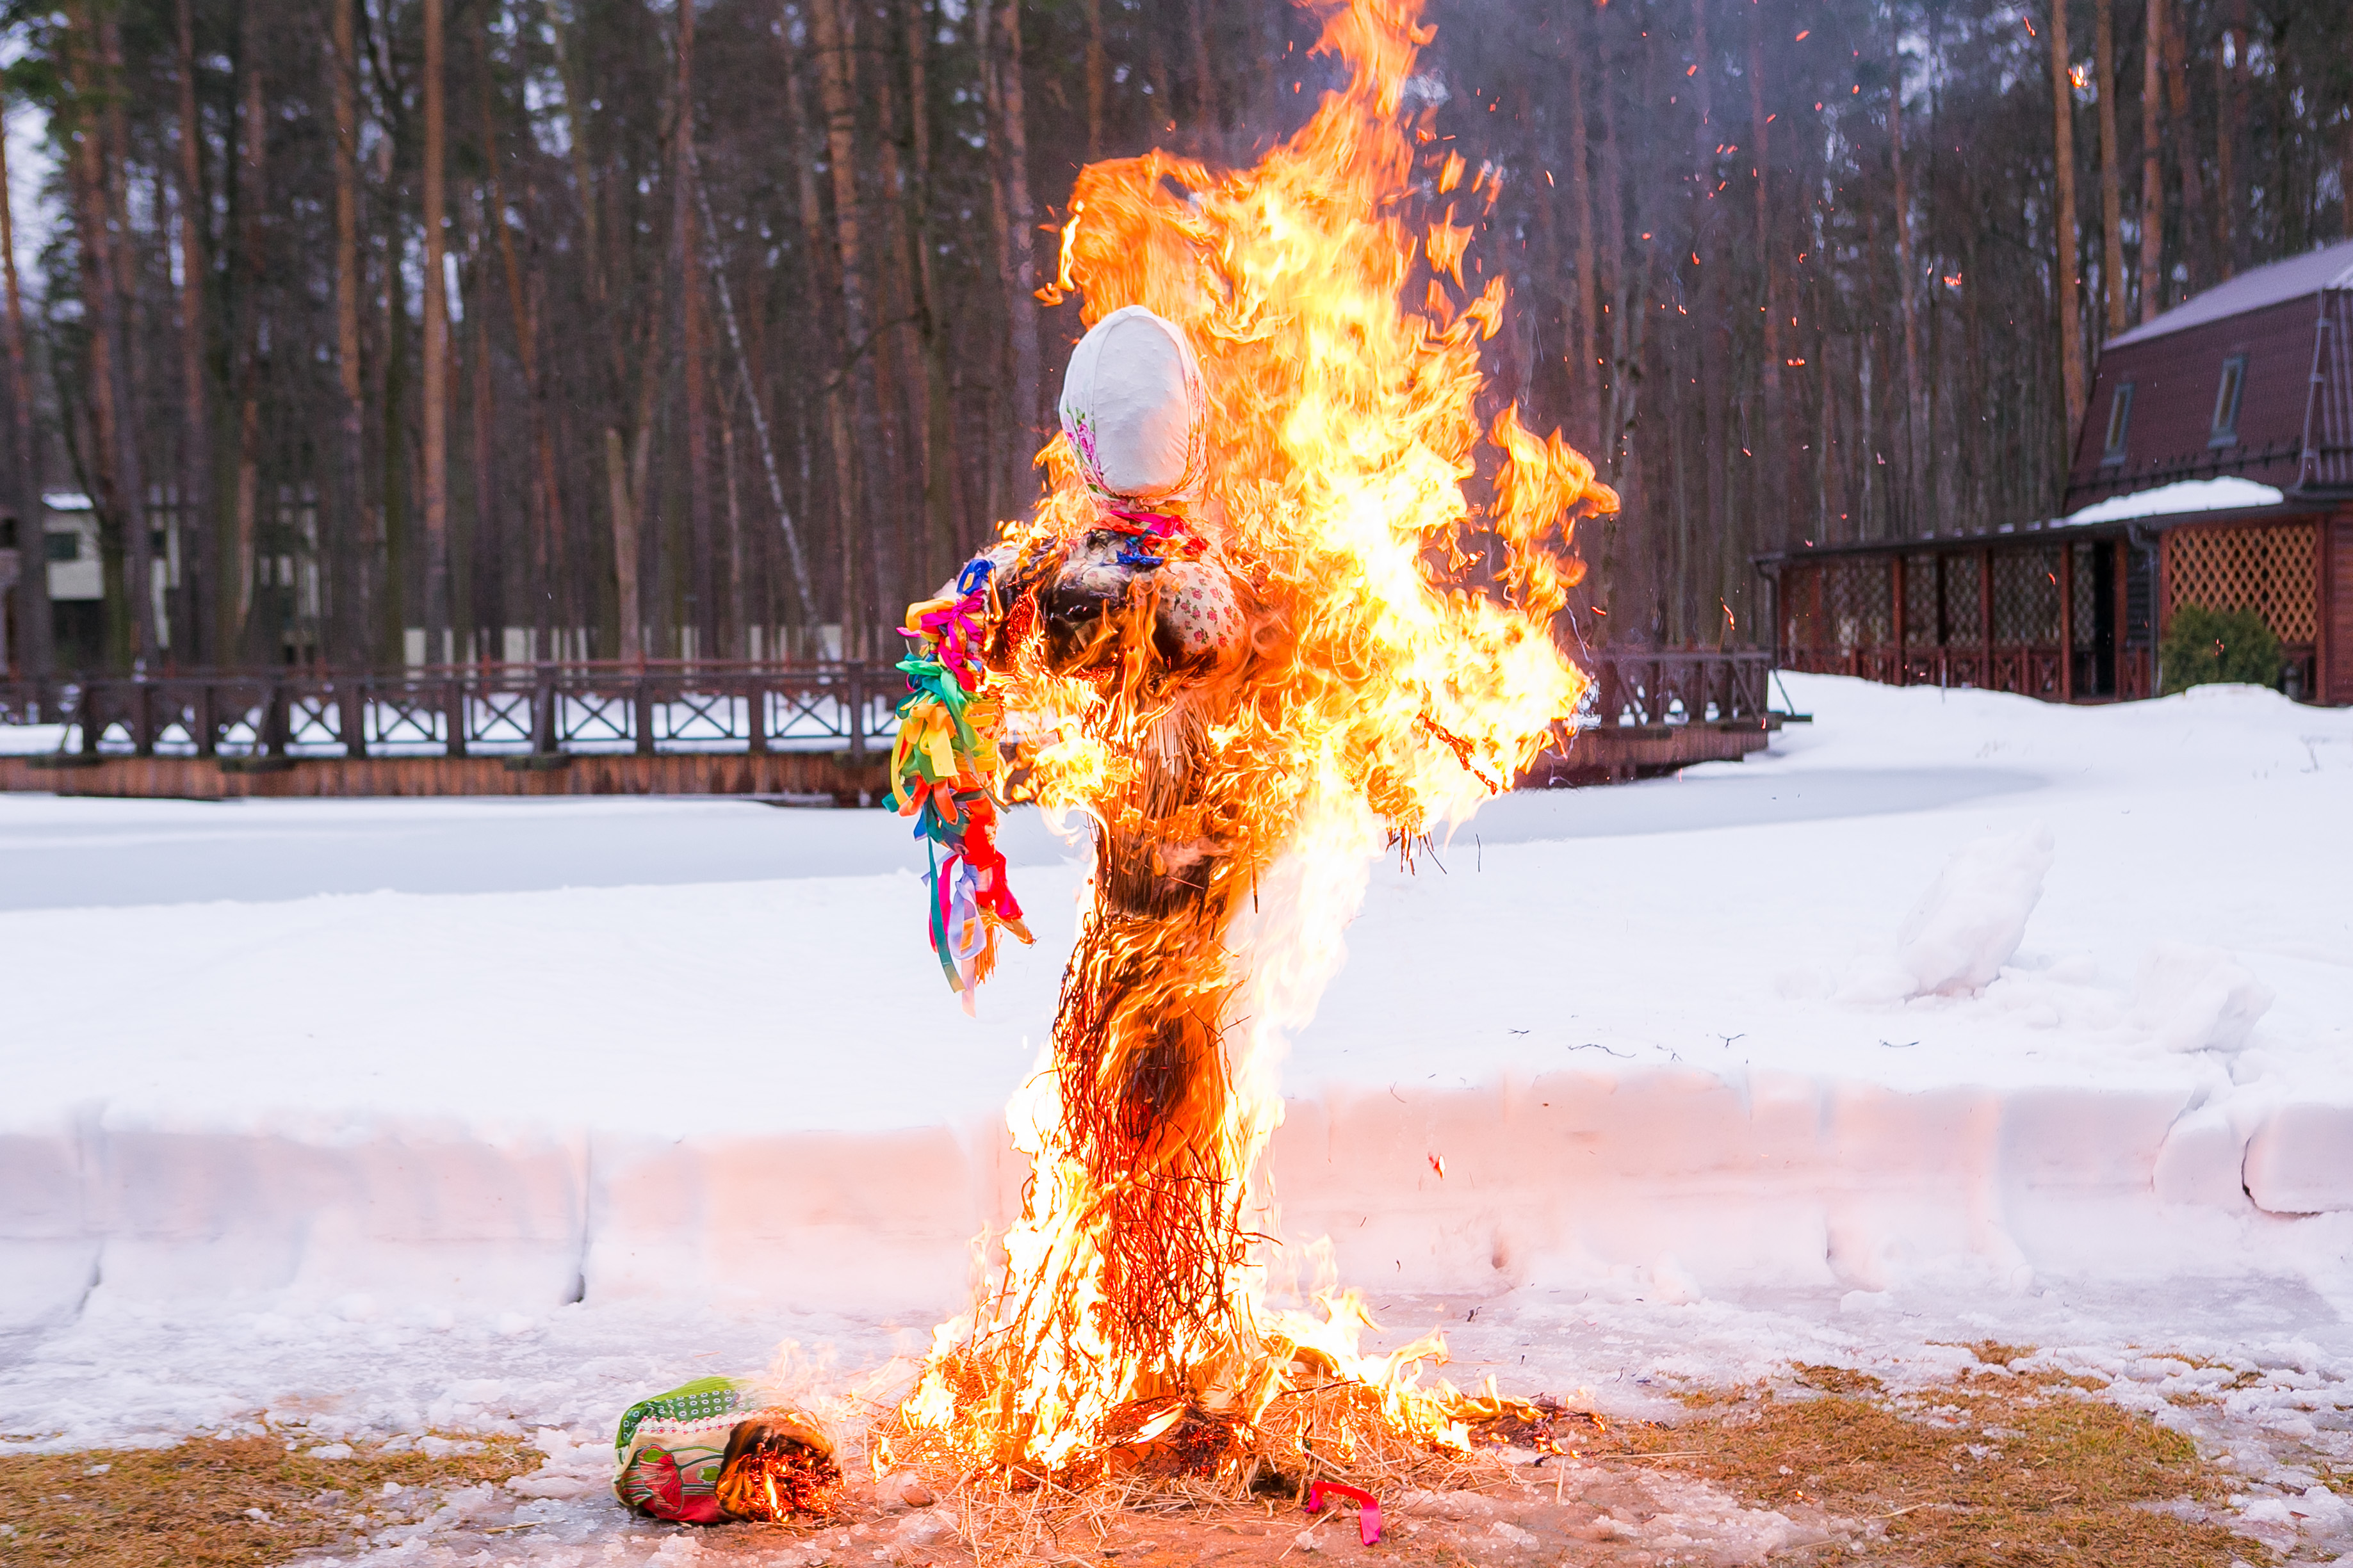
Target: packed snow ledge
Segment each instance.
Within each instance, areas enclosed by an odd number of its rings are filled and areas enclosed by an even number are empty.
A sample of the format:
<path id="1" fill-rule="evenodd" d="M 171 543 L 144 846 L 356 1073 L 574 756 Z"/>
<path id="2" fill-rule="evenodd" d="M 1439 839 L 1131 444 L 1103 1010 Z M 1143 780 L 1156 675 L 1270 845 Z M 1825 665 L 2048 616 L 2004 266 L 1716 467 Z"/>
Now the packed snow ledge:
<path id="1" fill-rule="evenodd" d="M 2326 1445 L 2345 1436 L 2353 1299 L 2353 717 L 2233 687 L 2105 709 L 1789 676 L 1786 692 L 1815 722 L 1783 729 L 1766 755 L 1639 787 L 1506 796 L 1409 872 L 1377 871 L 1343 971 L 1283 1068 L 1291 1105 L 1271 1159 L 1289 1238 L 1332 1237 L 1338 1268 L 1410 1330 L 1445 1320 L 1470 1375 L 1639 1405 L 1671 1379 L 1749 1377 L 1794 1358 L 1883 1365 L 1939 1338 L 2028 1339 L 2162 1394 L 2208 1358 L 2253 1370 L 2218 1406 L 2272 1433 Z M 630 1398 L 715 1366 L 763 1365 L 778 1340 L 831 1341 L 848 1363 L 882 1357 L 963 1302 L 973 1236 L 1014 1213 L 1022 1175 L 1001 1116 L 1046 1035 L 1079 889 L 1076 859 L 1033 819 L 1012 834 L 1016 887 L 1040 928 L 964 1018 L 923 946 L 919 850 L 883 813 L 782 812 L 731 802 L 150 803 L 0 797 L 0 1430 L 41 1445 L 159 1440 L 301 1408 L 322 1436 L 568 1426 L 586 1442 Z"/>

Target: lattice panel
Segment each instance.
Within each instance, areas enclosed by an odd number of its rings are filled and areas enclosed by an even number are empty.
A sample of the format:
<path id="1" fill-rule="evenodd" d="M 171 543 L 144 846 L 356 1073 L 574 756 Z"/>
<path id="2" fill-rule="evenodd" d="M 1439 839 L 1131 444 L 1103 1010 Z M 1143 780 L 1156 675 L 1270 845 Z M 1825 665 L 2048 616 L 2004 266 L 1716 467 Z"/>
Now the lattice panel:
<path id="1" fill-rule="evenodd" d="M 2097 576 L 2093 552 L 2106 546 L 2094 543 L 2082 543 L 2070 546 L 2073 555 L 2073 647 L 2078 649 L 2094 648 L 2097 643 Z"/>
<path id="2" fill-rule="evenodd" d="M 2213 609 L 2253 608 L 2285 644 L 2309 644 L 2316 640 L 2318 529 L 2316 522 L 2251 529 L 2179 529 L 2168 535 L 2168 616 L 2189 604 Z"/>
<path id="3" fill-rule="evenodd" d="M 1943 595 L 1947 645 L 1951 646 L 1977 646 L 1982 641 L 1978 556 L 1957 553 L 1945 557 Z"/>
<path id="4" fill-rule="evenodd" d="M 2061 605 L 2058 584 L 2059 552 L 2055 549 L 2003 552 L 1993 556 L 1993 605 L 1994 641 L 2006 645 L 2057 644 L 2061 635 Z"/>
<path id="5" fill-rule="evenodd" d="M 1905 563 L 1905 601 L 1906 647 L 1935 647 L 1938 639 L 1936 557 L 1923 554 L 1907 557 Z"/>
<path id="6" fill-rule="evenodd" d="M 1781 646 L 1787 648 L 1810 648 L 1816 646 L 1813 609 L 1820 569 L 1812 566 L 1792 566 L 1785 568 L 1779 582 L 1778 603 L 1783 621 Z"/>
<path id="7" fill-rule="evenodd" d="M 1823 616 L 1828 625 L 1821 629 L 1841 650 L 1884 646 L 1892 639 L 1892 569 L 1886 560 L 1849 560 L 1824 563 Z"/>

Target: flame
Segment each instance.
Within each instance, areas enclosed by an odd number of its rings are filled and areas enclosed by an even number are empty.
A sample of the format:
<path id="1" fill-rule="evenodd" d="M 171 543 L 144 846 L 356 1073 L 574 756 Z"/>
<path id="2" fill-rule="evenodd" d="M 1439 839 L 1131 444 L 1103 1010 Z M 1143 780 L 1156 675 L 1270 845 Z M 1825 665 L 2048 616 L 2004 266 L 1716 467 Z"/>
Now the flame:
<path id="1" fill-rule="evenodd" d="M 1185 327 L 1201 360 L 1215 474 L 1191 515 L 1258 602 L 1243 661 L 1189 688 L 1151 669 L 1147 637 L 1110 672 L 1057 673 L 1029 655 L 993 670 L 1036 797 L 1050 811 L 1091 817 L 1098 836 L 1092 894 L 1046 1061 L 1008 1111 L 1015 1143 L 1032 1162 L 1023 1215 L 1002 1239 L 1003 1268 L 971 1315 L 940 1326 L 926 1369 L 882 1445 L 900 1454 L 932 1444 L 963 1464 L 1065 1478 L 1122 1462 L 1219 1473 L 1317 1421 L 1326 1460 L 1379 1428 L 1458 1447 L 1468 1439 L 1451 1391 L 1421 1381 L 1444 1349 L 1433 1336 L 1383 1355 L 1359 1349 L 1373 1321 L 1357 1293 L 1337 1289 L 1327 1244 L 1308 1249 L 1319 1276 L 1310 1311 L 1273 1307 L 1275 1214 L 1256 1166 L 1282 1110 L 1274 1068 L 1334 972 L 1375 856 L 1458 823 L 1533 760 L 1588 687 L 1556 643 L 1552 623 L 1583 573 L 1569 549 L 1577 519 L 1618 506 L 1584 456 L 1525 426 L 1515 406 L 1482 417 L 1480 354 L 1504 310 L 1504 283 L 1465 284 L 1463 259 L 1499 185 L 1484 170 L 1461 200 L 1408 216 L 1460 185 L 1463 160 L 1429 152 L 1430 110 L 1408 107 L 1422 29 L 1417 0 L 1326 2 L 1320 50 L 1345 61 L 1353 79 L 1253 168 L 1223 173 L 1162 153 L 1086 167 L 1074 189 L 1056 287 L 1082 293 L 1085 321 L 1138 303 Z M 1066 442 L 1042 452 L 1051 492 L 1007 538 L 1027 550 L 1084 532 L 1097 513 Z"/>

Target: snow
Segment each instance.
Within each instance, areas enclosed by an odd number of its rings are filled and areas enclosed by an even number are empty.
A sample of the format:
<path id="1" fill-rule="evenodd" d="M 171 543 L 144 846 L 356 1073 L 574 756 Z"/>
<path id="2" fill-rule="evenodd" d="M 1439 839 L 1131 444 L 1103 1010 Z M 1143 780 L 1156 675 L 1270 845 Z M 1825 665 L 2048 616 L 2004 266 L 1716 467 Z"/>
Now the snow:
<path id="1" fill-rule="evenodd" d="M 2301 1508 L 2314 1451 L 2353 1460 L 2353 716 L 2233 686 L 2105 709 L 1786 675 L 1800 710 L 1766 754 L 1644 785 L 1506 796 L 1410 870 L 1380 868 L 1348 936 L 1349 961 L 1282 1070 L 1289 1107 L 1271 1157 L 1285 1236 L 1330 1238 L 1342 1279 L 1366 1286 L 1399 1331 L 1444 1324 L 1466 1374 L 1649 1409 L 1682 1380 L 1748 1379 L 1803 1359 L 1928 1377 L 1975 1337 L 2035 1343 L 2245 1457 L 2248 1499 Z M 401 1433 L 559 1429 L 590 1444 L 631 1398 L 715 1367 L 757 1370 L 783 1340 L 832 1343 L 846 1368 L 917 1347 L 967 1289 L 972 1236 L 1016 1212 L 1021 1176 L 1002 1118 L 1048 1030 L 1081 885 L 1078 862 L 1026 813 L 1008 835 L 1017 888 L 1038 930 L 964 1019 L 923 943 L 918 849 L 891 816 L 714 802 L 127 802 L 0 795 L 0 1429 L 47 1446 L 163 1441 L 279 1415 L 325 1445 Z M 607 1502 L 546 1496 L 550 1530 L 615 1530 Z M 2168 1405 L 2201 1371 L 2158 1353 L 2234 1366 L 2211 1407 Z"/>
<path id="2" fill-rule="evenodd" d="M 2281 504 L 2284 495 L 2278 489 L 2234 476 L 2222 476 L 2210 479 L 2177 481 L 2147 489 L 2116 496 L 2077 510 L 2061 521 L 2066 525 L 2087 524 L 2211 510 L 2246 509 Z"/>
<path id="3" fill-rule="evenodd" d="M 2039 821 L 2021 830 L 1976 839 L 1957 850 L 1898 931 L 1896 963 L 1913 984 L 1897 996 L 1978 994 L 1998 978 L 2018 950 L 2052 858 L 2053 846 L 2050 829 Z"/>
<path id="4" fill-rule="evenodd" d="M 59 751 L 68 737 L 69 727 L 62 724 L 39 724 L 19 725 L 0 724 L 0 756 L 32 755 Z"/>

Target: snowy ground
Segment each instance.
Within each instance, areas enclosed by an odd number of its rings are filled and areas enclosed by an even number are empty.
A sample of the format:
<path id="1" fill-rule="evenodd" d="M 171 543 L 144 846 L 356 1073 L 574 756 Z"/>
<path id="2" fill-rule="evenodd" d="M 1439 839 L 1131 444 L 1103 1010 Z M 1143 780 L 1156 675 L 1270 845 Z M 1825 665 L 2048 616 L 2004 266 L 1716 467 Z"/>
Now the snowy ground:
<path id="1" fill-rule="evenodd" d="M 1506 797 L 1409 875 L 1377 871 L 1343 972 L 1284 1068 L 1291 1110 L 1273 1158 L 1289 1236 L 1323 1235 L 1400 1331 L 1445 1323 L 1464 1373 L 1640 1412 L 1675 1384 L 1764 1376 L 1797 1359 L 1930 1376 L 1961 1339 L 2035 1343 L 2240 1457 L 2250 1526 L 2323 1554 L 2353 1547 L 2353 1520 L 2301 1496 L 2318 1463 L 2353 1459 L 2353 717 L 2234 688 L 2098 710 L 1790 676 L 1787 689 L 1817 722 L 1783 730 L 1769 754 L 1644 786 Z M 970 1235 L 1006 1215 L 1020 1180 L 997 1120 L 1044 1034 L 1071 927 L 1078 867 L 1034 821 L 1012 834 L 1017 888 L 1040 929 L 964 1019 L 923 949 L 917 852 L 889 816 L 705 802 L 146 803 L 2 796 L 0 835 L 0 1431 L 47 1446 L 150 1441 L 270 1417 L 337 1436 L 551 1426 L 592 1441 L 631 1398 L 712 1368 L 758 1369 L 783 1341 L 832 1344 L 843 1367 L 879 1362 L 959 1302 Z M 536 1538 L 622 1543 L 607 1504 L 548 1498 Z M 2212 1383 L 2213 1404 L 2166 1403 Z"/>

